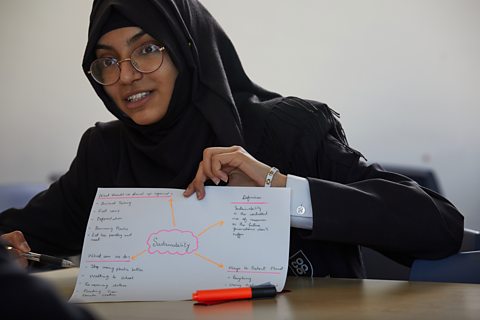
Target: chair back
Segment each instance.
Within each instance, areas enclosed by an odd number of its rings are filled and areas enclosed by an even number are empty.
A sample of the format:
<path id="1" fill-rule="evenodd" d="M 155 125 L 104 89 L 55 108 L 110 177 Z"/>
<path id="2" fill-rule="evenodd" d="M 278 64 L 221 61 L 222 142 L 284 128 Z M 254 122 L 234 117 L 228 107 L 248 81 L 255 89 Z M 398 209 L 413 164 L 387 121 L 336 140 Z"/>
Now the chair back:
<path id="1" fill-rule="evenodd" d="M 436 173 L 432 169 L 420 167 L 401 165 L 385 164 L 381 164 L 384 170 L 400 174 L 406 176 L 415 181 L 420 185 L 431 190 L 436 192 L 442 195 L 442 190 L 438 179 Z"/>
<path id="2" fill-rule="evenodd" d="M 480 250 L 480 231 L 466 228 L 464 230 L 464 234 L 461 249 L 460 251 L 473 251 Z"/>
<path id="3" fill-rule="evenodd" d="M 23 208 L 27 204 L 30 199 L 38 193 L 46 189 L 48 186 L 47 184 L 37 183 L 17 183 L 13 184 L 0 184 L 0 212 L 10 208 Z"/>
<path id="4" fill-rule="evenodd" d="M 471 283 L 480 283 L 480 251 L 470 251 L 466 252 L 462 252 L 440 260 L 415 260 L 411 268 L 410 275 L 410 281 L 417 281 L 442 282 Z"/>

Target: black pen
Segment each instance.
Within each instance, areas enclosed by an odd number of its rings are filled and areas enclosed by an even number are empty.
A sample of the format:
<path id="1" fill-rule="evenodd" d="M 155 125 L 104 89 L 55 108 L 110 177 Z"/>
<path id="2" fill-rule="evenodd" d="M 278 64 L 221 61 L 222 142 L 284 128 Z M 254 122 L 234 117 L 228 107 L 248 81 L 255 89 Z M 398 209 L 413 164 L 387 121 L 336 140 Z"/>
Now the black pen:
<path id="1" fill-rule="evenodd" d="M 31 252 L 25 253 L 21 252 L 20 255 L 24 257 L 28 260 L 35 261 L 60 267 L 66 268 L 75 267 L 74 263 L 68 260 L 48 255 Z M 9 246 L 8 245 L 5 249 L 10 250 L 14 249 L 13 247 Z"/>

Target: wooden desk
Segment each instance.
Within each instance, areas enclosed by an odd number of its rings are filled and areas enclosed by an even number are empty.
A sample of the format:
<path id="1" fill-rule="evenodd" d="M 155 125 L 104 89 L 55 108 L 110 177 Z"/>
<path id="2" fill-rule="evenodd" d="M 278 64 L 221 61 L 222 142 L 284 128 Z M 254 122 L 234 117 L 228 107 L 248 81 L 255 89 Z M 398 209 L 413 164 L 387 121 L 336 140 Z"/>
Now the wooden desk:
<path id="1" fill-rule="evenodd" d="M 278 295 L 275 299 L 236 301 L 210 306 L 197 306 L 191 301 L 167 302 L 90 303 L 83 305 L 102 319 L 125 319 L 173 319 L 226 319 L 230 320 L 241 319 L 380 319 L 480 319 L 480 284 L 433 283 L 378 280 L 361 280 L 318 278 L 288 278 L 286 288 L 292 291 Z M 68 298 L 73 290 L 78 269 L 64 270 L 47 272 L 37 275 L 53 283 L 64 297 Z"/>

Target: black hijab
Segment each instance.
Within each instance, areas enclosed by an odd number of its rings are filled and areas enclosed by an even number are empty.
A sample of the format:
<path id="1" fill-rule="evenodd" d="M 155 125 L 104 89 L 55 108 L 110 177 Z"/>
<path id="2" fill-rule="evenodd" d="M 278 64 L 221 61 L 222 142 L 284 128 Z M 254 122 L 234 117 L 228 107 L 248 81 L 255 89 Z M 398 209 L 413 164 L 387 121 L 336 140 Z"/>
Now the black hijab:
<path id="1" fill-rule="evenodd" d="M 95 58 L 95 47 L 112 13 L 117 12 L 158 40 L 162 41 L 179 72 L 170 104 L 166 116 L 157 123 L 145 126 L 138 125 L 121 112 L 99 84 L 87 75 L 92 85 L 110 112 L 124 124 L 125 154 L 120 162 L 117 181 L 119 185 L 168 187 L 185 188 L 194 176 L 202 156 L 203 149 L 210 146 L 221 146 L 242 145 L 255 156 L 260 156 L 257 150 L 266 144 L 259 137 L 263 136 L 266 129 L 265 110 L 271 110 L 282 98 L 278 94 L 270 92 L 254 84 L 246 75 L 232 43 L 219 25 L 202 4 L 195 0 L 95 0 L 91 13 L 87 47 L 84 55 L 83 68 L 86 74 L 91 63 Z M 319 112 L 323 122 L 320 134 L 324 135 L 333 125 L 338 124 L 328 108 Z M 318 113 L 319 109 L 299 99 L 285 105 L 286 117 L 291 119 L 290 109 L 310 109 Z"/>

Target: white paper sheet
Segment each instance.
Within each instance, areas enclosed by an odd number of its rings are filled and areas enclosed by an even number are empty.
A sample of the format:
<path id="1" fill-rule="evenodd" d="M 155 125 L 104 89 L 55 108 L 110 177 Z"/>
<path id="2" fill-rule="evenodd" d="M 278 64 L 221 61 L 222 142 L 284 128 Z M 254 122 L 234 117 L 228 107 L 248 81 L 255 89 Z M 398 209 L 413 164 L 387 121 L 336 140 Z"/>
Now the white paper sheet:
<path id="1" fill-rule="evenodd" d="M 71 302 L 178 300 L 189 300 L 194 290 L 250 286 L 271 282 L 280 292 L 284 286 L 288 267 L 290 188 L 212 187 L 206 187 L 206 198 L 200 201 L 194 196 L 184 198 L 180 189 L 124 188 L 99 188 L 89 218 L 82 254 L 80 270 Z"/>

